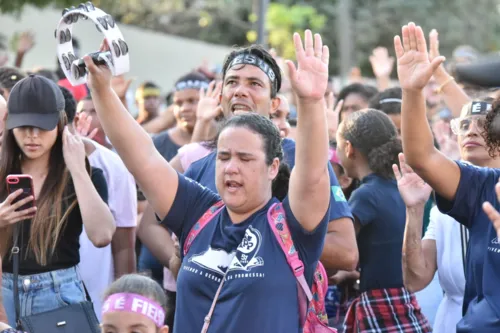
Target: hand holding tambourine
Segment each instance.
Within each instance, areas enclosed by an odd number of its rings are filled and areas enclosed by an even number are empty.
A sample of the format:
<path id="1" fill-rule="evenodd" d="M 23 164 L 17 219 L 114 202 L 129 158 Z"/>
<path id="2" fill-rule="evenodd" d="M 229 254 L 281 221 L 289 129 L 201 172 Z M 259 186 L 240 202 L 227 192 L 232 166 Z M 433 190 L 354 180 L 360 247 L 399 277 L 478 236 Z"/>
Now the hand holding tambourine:
<path id="1" fill-rule="evenodd" d="M 106 65 L 110 70 L 113 76 L 117 76 L 128 72 L 130 67 L 129 60 L 128 47 L 120 31 L 113 18 L 100 9 L 95 7 L 91 2 L 81 3 L 78 7 L 67 8 L 63 11 L 63 15 L 54 34 L 58 44 L 57 50 L 58 58 L 62 69 L 70 83 L 74 86 L 86 83 L 86 66 L 82 58 L 76 58 L 72 43 L 72 32 L 73 26 L 79 19 L 86 20 L 91 19 L 95 24 L 98 30 L 103 33 L 108 47 L 106 51 L 99 51 L 88 54 L 96 65 Z"/>

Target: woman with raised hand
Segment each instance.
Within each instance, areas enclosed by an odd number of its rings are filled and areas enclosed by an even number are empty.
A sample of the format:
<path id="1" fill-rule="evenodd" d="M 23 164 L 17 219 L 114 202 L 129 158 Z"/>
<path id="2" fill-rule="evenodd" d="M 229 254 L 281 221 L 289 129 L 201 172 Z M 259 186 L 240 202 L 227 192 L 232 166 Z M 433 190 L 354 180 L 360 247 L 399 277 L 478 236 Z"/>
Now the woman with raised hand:
<path id="1" fill-rule="evenodd" d="M 268 118 L 255 114 L 245 114 L 232 117 L 219 132 L 217 143 L 216 182 L 219 195 L 178 174 L 156 151 L 149 136 L 123 107 L 110 86 L 111 73 L 107 68 L 95 66 L 90 58 L 84 57 L 85 62 L 90 74 L 88 78 L 98 115 L 106 133 L 129 170 L 134 176 L 165 227 L 171 229 L 180 239 L 180 248 L 186 250 L 178 277 L 175 332 L 199 332 L 202 328 L 211 332 L 301 332 L 296 279 L 269 223 L 268 216 L 278 201 L 273 190 L 282 191 L 288 182 L 285 169 L 281 163 L 283 156 L 279 131 Z M 299 69 L 289 62 L 291 81 L 298 101 L 299 123 L 297 128 L 296 163 L 290 177 L 289 190 L 282 203 L 286 220 L 297 252 L 304 265 L 306 282 L 311 286 L 314 272 L 321 254 L 327 229 L 330 194 L 328 169 L 328 137 L 323 99 L 328 79 L 329 48 L 322 45 L 321 36 L 305 31 L 305 48 L 298 33 L 293 35 Z M 211 216 L 212 222 L 206 224 L 194 241 L 190 231 L 197 222 L 206 222 L 205 216 Z"/>
<path id="2" fill-rule="evenodd" d="M 107 205 L 107 188 L 102 169 L 90 168 L 81 138 L 70 133 L 66 125 L 65 101 L 62 92 L 55 83 L 41 76 L 29 75 L 14 86 L 11 91 L 0 160 L 0 254 L 3 258 L 3 301 L 10 325 L 14 326 L 17 318 L 41 313 L 84 301 L 85 295 L 83 284 L 77 273 L 76 266 L 80 263 L 79 248 L 79 239 L 83 227 L 95 247 L 105 247 L 111 242 L 115 229 L 112 215 Z M 20 174 L 30 175 L 32 179 L 33 195 L 17 202 L 13 201 L 22 193 L 22 189 L 8 194 L 6 176 Z M 16 211 L 25 204 L 32 207 Z M 18 266 L 13 255 L 17 249 Z M 19 306 L 17 310 L 15 297 L 19 297 Z M 18 277 L 13 273 L 17 265 Z"/>
<path id="3" fill-rule="evenodd" d="M 436 191 L 436 202 L 439 209 L 467 227 L 469 231 L 469 242 L 466 269 L 466 283 L 463 308 L 465 315 L 457 325 L 457 332 L 497 332 L 500 328 L 500 291 L 497 284 L 500 279 L 500 246 L 496 233 L 487 216 L 480 207 L 484 201 L 493 202 L 496 208 L 500 206 L 496 200 L 493 189 L 500 175 L 500 170 L 494 169 L 496 158 L 480 167 L 464 162 L 450 160 L 433 146 L 433 136 L 427 120 L 425 100 L 423 90 L 433 74 L 445 58 L 440 56 L 430 61 L 423 29 L 412 22 L 402 27 L 402 38 L 396 35 L 394 42 L 398 65 L 398 76 L 403 93 L 402 112 L 402 138 L 406 161 L 411 168 Z M 472 155 L 479 154 L 484 151 L 485 146 L 481 144 L 480 138 L 484 129 L 488 135 L 492 128 L 484 128 L 484 119 L 476 116 L 478 110 L 471 110 L 472 116 L 466 126 L 473 126 L 478 130 L 466 132 L 462 144 L 464 151 Z"/>

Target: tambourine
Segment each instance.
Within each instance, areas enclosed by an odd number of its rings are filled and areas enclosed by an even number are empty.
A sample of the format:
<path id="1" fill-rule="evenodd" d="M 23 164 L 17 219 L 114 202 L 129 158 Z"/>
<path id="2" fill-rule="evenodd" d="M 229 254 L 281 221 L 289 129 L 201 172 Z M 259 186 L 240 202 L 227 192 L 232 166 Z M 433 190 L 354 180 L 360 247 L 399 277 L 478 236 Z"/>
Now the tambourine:
<path id="1" fill-rule="evenodd" d="M 95 7 L 91 2 L 82 3 L 77 7 L 71 7 L 63 10 L 61 19 L 54 34 L 58 44 L 57 49 L 58 58 L 62 69 L 66 77 L 73 86 L 80 85 L 86 83 L 87 72 L 83 58 L 77 58 L 74 53 L 72 42 L 72 30 L 73 26 L 79 19 L 86 20 L 90 19 L 95 23 L 97 30 L 104 34 L 106 42 L 108 43 L 110 51 L 104 52 L 95 52 L 88 54 L 97 65 L 106 65 L 114 76 L 120 75 L 128 72 L 130 67 L 128 46 L 124 40 L 123 36 L 113 18 L 100 9 Z"/>

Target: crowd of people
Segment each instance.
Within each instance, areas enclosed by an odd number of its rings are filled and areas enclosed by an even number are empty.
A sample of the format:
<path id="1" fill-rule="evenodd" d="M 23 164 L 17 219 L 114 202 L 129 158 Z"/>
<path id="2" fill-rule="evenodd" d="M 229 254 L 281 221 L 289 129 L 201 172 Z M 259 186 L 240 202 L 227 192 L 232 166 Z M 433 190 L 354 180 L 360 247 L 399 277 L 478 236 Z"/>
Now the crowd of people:
<path id="1" fill-rule="evenodd" d="M 0 263 L 0 332 L 31 332 L 23 323 L 30 317 L 90 301 L 103 333 L 229 332 L 380 332 L 488 333 L 500 331 L 500 295 L 495 286 L 500 279 L 500 213 L 499 159 L 500 133 L 496 117 L 500 111 L 496 90 L 460 82 L 453 77 L 453 67 L 440 55 L 438 33 L 433 29 L 427 39 L 421 27 L 409 22 L 394 40 L 395 60 L 384 47 L 375 49 L 370 61 L 377 80 L 375 87 L 354 76 L 349 84 L 336 91 L 328 71 L 330 52 L 318 33 L 293 34 L 296 61 L 286 60 L 258 45 L 233 49 L 224 60 L 219 73 L 203 67 L 189 70 L 168 90 L 148 80 L 136 89 L 133 106 L 128 98 L 131 81 L 123 75 L 113 77 L 107 66 L 98 66 L 86 55 L 87 84 L 73 87 L 60 69 L 21 69 L 23 56 L 34 44 L 34 35 L 23 34 L 14 66 L 0 65 Z M 23 191 L 9 191 L 6 178 L 11 175 L 30 175 L 33 191 L 20 199 Z M 398 84 L 390 83 L 396 62 Z M 465 56 L 450 62 L 473 61 Z M 100 51 L 110 51 L 105 42 Z M 78 40 L 73 40 L 78 55 Z"/>

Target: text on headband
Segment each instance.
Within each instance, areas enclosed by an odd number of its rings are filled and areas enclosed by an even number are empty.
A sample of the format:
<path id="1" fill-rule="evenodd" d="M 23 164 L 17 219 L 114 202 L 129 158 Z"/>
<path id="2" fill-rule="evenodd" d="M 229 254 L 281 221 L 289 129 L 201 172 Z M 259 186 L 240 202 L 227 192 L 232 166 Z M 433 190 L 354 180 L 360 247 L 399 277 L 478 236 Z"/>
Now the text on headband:
<path id="1" fill-rule="evenodd" d="M 274 72 L 267 62 L 259 57 L 255 55 L 247 53 L 243 53 L 235 57 L 227 68 L 229 69 L 236 65 L 243 65 L 247 64 L 255 66 L 261 69 L 269 78 L 273 85 L 275 85 L 276 76 Z"/>
<path id="2" fill-rule="evenodd" d="M 141 295 L 128 293 L 118 293 L 110 296 L 106 299 L 102 307 L 102 314 L 110 312 L 130 312 L 144 315 L 145 316 L 150 319 L 160 328 L 164 326 L 165 316 L 165 312 L 159 304 Z"/>

